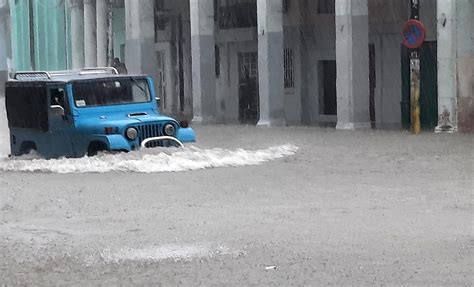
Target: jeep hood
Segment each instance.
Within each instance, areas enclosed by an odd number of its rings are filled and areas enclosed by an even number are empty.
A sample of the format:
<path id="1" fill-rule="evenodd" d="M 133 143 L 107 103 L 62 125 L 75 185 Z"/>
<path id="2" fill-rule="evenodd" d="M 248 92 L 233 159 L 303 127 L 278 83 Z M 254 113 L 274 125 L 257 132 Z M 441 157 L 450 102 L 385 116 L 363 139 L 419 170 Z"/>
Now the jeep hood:
<path id="1" fill-rule="evenodd" d="M 118 112 L 110 112 L 101 114 L 99 113 L 95 115 L 81 115 L 80 117 L 76 117 L 76 124 L 77 128 L 81 129 L 85 132 L 90 133 L 103 133 L 105 127 L 118 128 L 119 131 L 123 131 L 127 127 L 134 125 L 162 122 L 177 122 L 174 119 L 160 114 L 154 111 L 132 112 L 126 112 L 120 111 Z"/>

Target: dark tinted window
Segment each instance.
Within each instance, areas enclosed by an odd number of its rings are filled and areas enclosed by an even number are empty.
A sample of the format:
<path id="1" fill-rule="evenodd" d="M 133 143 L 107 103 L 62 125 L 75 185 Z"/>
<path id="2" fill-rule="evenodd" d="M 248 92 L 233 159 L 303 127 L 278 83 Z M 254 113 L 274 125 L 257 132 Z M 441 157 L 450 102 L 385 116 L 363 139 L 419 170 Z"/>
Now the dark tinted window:
<path id="1" fill-rule="evenodd" d="M 75 105 L 78 107 L 103 106 L 124 104 L 149 102 L 151 100 L 148 86 L 148 82 L 144 79 L 114 79 L 86 81 L 82 81 L 73 83 L 73 93 Z"/>
<path id="2" fill-rule="evenodd" d="M 335 0 L 319 0 L 318 5 L 318 13 L 323 14 L 334 14 L 335 12 Z"/>
<path id="3" fill-rule="evenodd" d="M 35 129 L 44 131 L 48 131 L 48 109 L 46 87 L 39 84 L 34 86 L 33 82 L 31 86 L 6 85 L 6 101 L 7 115 L 10 127 Z"/>
<path id="4" fill-rule="evenodd" d="M 50 104 L 51 106 L 58 105 L 64 108 L 64 110 L 66 114 L 70 114 L 70 109 L 69 105 L 66 91 L 65 86 L 61 85 L 56 87 L 51 87 L 49 91 L 50 95 Z"/>

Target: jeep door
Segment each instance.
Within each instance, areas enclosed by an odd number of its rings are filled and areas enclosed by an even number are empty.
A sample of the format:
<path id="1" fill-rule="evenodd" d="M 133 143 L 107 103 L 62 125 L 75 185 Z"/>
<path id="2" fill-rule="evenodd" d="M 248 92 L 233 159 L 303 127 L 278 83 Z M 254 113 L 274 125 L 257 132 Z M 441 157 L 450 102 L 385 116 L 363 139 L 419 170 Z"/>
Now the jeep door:
<path id="1" fill-rule="evenodd" d="M 51 146 L 54 151 L 54 156 L 75 156 L 74 142 L 76 141 L 76 134 L 74 128 L 73 117 L 71 111 L 67 90 L 65 84 L 49 84 L 47 89 L 49 108 L 48 112 L 49 124 L 49 130 L 51 138 Z"/>

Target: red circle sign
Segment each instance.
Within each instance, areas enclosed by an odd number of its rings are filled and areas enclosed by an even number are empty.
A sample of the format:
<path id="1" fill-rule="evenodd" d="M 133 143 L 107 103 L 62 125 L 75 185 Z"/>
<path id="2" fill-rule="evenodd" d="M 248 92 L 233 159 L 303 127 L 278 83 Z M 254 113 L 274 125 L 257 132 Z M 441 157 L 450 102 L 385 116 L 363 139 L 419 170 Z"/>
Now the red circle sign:
<path id="1" fill-rule="evenodd" d="M 407 48 L 411 49 L 415 49 L 420 48 L 423 43 L 425 39 L 426 33 L 425 27 L 424 26 L 420 21 L 413 19 L 411 19 L 406 22 L 403 28 L 402 36 L 403 38 L 403 43 Z"/>

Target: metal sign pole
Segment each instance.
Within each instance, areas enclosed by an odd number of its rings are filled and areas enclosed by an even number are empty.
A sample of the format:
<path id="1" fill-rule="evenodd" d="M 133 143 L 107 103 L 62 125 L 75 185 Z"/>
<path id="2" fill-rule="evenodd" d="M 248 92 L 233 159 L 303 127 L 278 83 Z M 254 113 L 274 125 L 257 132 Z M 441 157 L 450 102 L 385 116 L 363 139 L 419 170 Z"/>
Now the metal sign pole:
<path id="1" fill-rule="evenodd" d="M 412 49 L 410 56 L 411 87 L 410 99 L 411 113 L 411 132 L 414 134 L 418 134 L 421 132 L 420 115 L 420 101 L 419 103 L 420 95 L 420 64 L 419 49 Z M 419 20 L 419 0 L 410 0 L 411 4 L 411 19 Z"/>
<path id="2" fill-rule="evenodd" d="M 410 57 L 411 84 L 410 102 L 411 112 L 411 132 L 414 134 L 418 134 L 421 132 L 420 113 L 420 101 L 419 103 L 420 95 L 420 62 L 419 55 L 418 51 L 412 51 Z"/>

